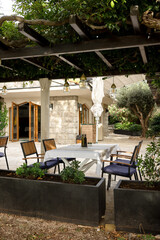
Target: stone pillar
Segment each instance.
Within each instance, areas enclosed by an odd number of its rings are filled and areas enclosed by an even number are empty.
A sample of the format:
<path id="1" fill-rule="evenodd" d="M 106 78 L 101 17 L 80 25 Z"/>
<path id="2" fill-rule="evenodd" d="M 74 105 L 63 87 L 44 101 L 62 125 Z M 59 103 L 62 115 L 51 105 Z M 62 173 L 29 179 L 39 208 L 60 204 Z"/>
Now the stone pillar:
<path id="1" fill-rule="evenodd" d="M 39 79 L 39 80 L 41 88 L 41 140 L 44 139 L 49 138 L 49 91 L 51 83 L 51 82 L 52 81 L 47 78 L 43 78 Z M 41 152 L 43 152 L 42 141 L 41 143 Z"/>
<path id="2" fill-rule="evenodd" d="M 108 124 L 108 110 L 107 112 L 105 108 L 104 111 L 104 113 L 103 117 L 104 115 L 103 122 L 103 132 L 105 137 L 107 137 L 109 135 Z"/>

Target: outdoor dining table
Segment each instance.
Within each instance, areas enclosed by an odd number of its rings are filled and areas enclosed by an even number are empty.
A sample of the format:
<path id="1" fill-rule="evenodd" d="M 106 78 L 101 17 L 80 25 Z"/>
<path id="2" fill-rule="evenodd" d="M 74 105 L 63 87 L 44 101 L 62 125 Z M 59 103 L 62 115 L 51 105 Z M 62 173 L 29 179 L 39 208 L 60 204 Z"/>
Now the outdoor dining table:
<path id="1" fill-rule="evenodd" d="M 119 145 L 117 144 L 93 144 L 89 145 L 86 147 L 81 147 L 81 144 L 75 144 L 73 145 L 69 145 L 57 148 L 53 150 L 46 151 L 44 158 L 44 161 L 50 160 L 50 159 L 59 157 L 63 160 L 66 166 L 70 166 L 70 162 L 68 162 L 66 158 L 75 158 L 82 159 L 82 161 L 80 161 L 80 165 L 79 170 L 81 170 L 85 172 L 94 164 L 96 164 L 96 172 L 97 176 L 101 176 L 102 159 L 106 159 L 110 157 L 110 154 L 114 154 L 118 149 L 119 151 Z"/>

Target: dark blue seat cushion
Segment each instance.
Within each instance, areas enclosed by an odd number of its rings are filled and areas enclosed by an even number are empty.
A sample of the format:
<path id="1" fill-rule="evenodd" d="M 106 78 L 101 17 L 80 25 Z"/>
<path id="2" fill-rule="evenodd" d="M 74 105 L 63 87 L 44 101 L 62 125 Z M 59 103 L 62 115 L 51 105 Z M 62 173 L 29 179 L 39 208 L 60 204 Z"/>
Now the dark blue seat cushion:
<path id="1" fill-rule="evenodd" d="M 0 157 L 4 157 L 5 156 L 4 153 L 0 152 Z"/>
<path id="2" fill-rule="evenodd" d="M 101 170 L 105 173 L 112 174 L 120 176 L 129 177 L 133 175 L 136 171 L 136 168 L 130 167 L 130 173 L 129 175 L 128 168 L 128 167 L 121 165 L 123 166 L 115 164 L 111 164 L 111 165 L 105 167 Z"/>
<path id="3" fill-rule="evenodd" d="M 56 166 L 56 164 L 57 166 L 59 162 L 58 162 L 57 158 L 53 159 L 52 159 L 45 162 L 40 162 L 40 168 L 43 169 L 48 169 Z M 33 164 L 32 164 L 27 167 L 33 167 Z"/>

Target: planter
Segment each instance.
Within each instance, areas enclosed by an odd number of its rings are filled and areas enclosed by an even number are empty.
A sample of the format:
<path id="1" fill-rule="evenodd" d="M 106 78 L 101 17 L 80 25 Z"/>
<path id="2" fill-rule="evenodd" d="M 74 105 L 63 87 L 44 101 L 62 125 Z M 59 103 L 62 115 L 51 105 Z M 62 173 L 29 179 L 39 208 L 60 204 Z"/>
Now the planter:
<path id="1" fill-rule="evenodd" d="M 160 191 L 150 190 L 130 189 L 120 188 L 123 183 L 131 184 L 130 183 L 134 181 L 132 181 L 124 180 L 120 180 L 114 190 L 114 200 L 115 220 L 116 230 L 121 231 L 126 231 L 140 233 L 138 232 L 145 233 L 151 233 L 156 234 L 160 232 Z M 145 182 L 141 182 L 135 181 L 134 182 L 135 182 L 142 184 Z"/>
<path id="2" fill-rule="evenodd" d="M 20 215 L 25 215 L 35 217 L 40 217 L 46 219 L 53 220 L 57 220 L 80 224 L 96 226 L 98 225 L 102 217 L 105 213 L 105 208 L 106 204 L 105 197 L 105 179 L 101 178 L 85 178 L 92 180 L 97 180 L 97 185 L 88 185 L 70 184 L 66 183 L 49 181 L 41 180 L 31 180 L 27 179 L 10 177 L 6 177 L 0 176 L 0 212 L 12 213 Z M 46 176 L 54 176 L 50 174 L 46 174 Z M 9 173 L 10 171 L 4 170 L 4 171 Z M 57 177 L 61 177 L 57 175 Z"/>
<path id="3" fill-rule="evenodd" d="M 136 136 L 141 136 L 141 132 L 139 131 L 134 131 L 136 132 L 132 131 L 119 129 L 114 129 L 114 133 L 117 134 L 127 135 Z"/>

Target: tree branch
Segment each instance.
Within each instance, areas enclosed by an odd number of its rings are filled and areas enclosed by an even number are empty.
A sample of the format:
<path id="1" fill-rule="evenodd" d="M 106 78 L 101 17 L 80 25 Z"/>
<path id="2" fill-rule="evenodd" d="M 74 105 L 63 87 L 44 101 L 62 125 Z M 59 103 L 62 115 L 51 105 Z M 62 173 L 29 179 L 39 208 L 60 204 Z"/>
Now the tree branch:
<path id="1" fill-rule="evenodd" d="M 0 41 L 6 45 L 7 46 L 13 48 L 21 48 L 26 46 L 29 41 L 27 38 L 21 39 L 21 40 L 7 41 L 7 40 L 0 37 Z"/>
<path id="2" fill-rule="evenodd" d="M 10 16 L 2 16 L 0 19 L 0 26 L 2 26 L 3 22 L 6 21 L 15 21 L 27 23 L 29 25 L 39 25 L 54 26 L 59 26 L 63 25 L 67 23 L 69 23 L 69 18 L 63 20 L 59 22 L 52 21 L 43 19 L 29 20 L 27 20 L 20 16 L 12 15 Z"/>

